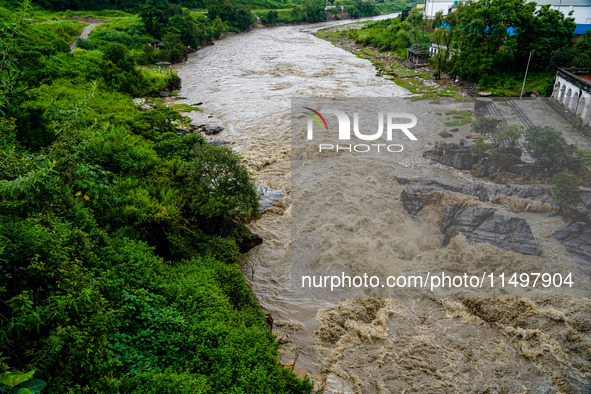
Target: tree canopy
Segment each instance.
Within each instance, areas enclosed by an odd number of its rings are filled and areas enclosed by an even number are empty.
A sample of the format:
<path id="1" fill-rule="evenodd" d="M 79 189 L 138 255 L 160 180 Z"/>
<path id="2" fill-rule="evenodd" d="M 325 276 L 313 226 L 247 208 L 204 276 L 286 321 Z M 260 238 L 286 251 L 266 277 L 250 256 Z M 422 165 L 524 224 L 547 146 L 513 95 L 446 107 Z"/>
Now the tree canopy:
<path id="1" fill-rule="evenodd" d="M 515 71 L 524 71 L 531 51 L 534 55 L 530 66 L 532 70 L 541 70 L 546 68 L 552 53 L 570 45 L 575 27 L 574 20 L 544 5 L 537 11 L 535 3 L 522 0 L 477 0 L 461 5 L 456 12 L 439 19 L 454 31 L 452 45 L 457 51 L 453 51 L 453 59 L 447 71 L 455 75 L 478 82 L 484 81 L 490 76 Z"/>

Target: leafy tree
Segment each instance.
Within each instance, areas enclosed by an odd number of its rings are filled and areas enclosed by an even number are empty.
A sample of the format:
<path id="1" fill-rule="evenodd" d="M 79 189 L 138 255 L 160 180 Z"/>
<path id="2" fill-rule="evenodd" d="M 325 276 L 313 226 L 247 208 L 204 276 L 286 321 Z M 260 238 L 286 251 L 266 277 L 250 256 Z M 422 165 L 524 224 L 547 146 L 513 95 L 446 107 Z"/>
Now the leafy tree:
<path id="1" fill-rule="evenodd" d="M 306 16 L 305 17 L 307 22 L 318 22 L 325 21 L 327 17 L 324 7 L 324 2 L 320 0 L 305 0 L 304 5 L 303 3 L 302 8 Z"/>
<path id="2" fill-rule="evenodd" d="M 78 48 L 86 50 L 93 50 L 96 48 L 95 47 L 92 42 L 86 39 L 78 38 L 76 40 L 76 48 Z"/>
<path id="3" fill-rule="evenodd" d="M 397 31 L 395 37 L 394 49 L 399 49 L 411 47 L 417 44 L 422 44 L 424 40 L 425 35 L 422 30 L 423 15 L 417 8 L 413 8 L 409 13 L 407 18 L 397 26 Z"/>
<path id="4" fill-rule="evenodd" d="M 575 67 L 587 68 L 591 68 L 591 29 L 587 30 L 583 37 L 578 40 L 575 45 L 574 48 L 576 52 L 573 61 Z"/>
<path id="5" fill-rule="evenodd" d="M 250 180 L 246 167 L 241 163 L 241 159 L 230 148 L 208 144 L 195 146 L 193 154 L 194 159 L 190 164 L 188 170 L 189 194 L 191 198 L 190 208 L 197 214 L 209 218 L 221 217 L 229 213 L 244 220 L 259 217 L 259 198 L 258 193 L 254 185 Z"/>
<path id="6" fill-rule="evenodd" d="M 553 52 L 560 49 L 569 47 L 573 38 L 573 34 L 575 27 L 574 19 L 565 17 L 563 13 L 557 10 L 550 9 L 550 5 L 543 5 L 540 9 L 535 12 L 533 19 L 529 25 L 522 25 L 523 31 L 518 35 L 516 52 L 514 61 L 518 64 L 526 64 L 531 50 L 535 50 L 535 53 L 531 60 L 530 68 L 533 69 L 543 70 L 548 66 L 549 60 Z"/>
<path id="7" fill-rule="evenodd" d="M 230 22 L 231 26 L 233 24 L 235 27 L 242 31 L 250 29 L 253 23 L 253 17 L 250 11 L 243 7 L 237 7 L 236 13 L 235 20 Z"/>
<path id="8" fill-rule="evenodd" d="M 238 7 L 227 1 L 226 2 L 213 4 L 208 7 L 208 20 L 215 20 L 218 16 L 222 20 L 228 22 L 229 26 L 237 30 L 246 30 L 250 28 L 253 22 L 252 15 L 249 10 L 239 6 Z"/>
<path id="9" fill-rule="evenodd" d="M 565 140 L 561 133 L 548 126 L 530 126 L 525 133 L 525 142 L 524 147 L 534 160 L 538 164 L 547 168 L 555 169 L 561 167 L 567 156 L 567 145 Z"/>
<path id="10" fill-rule="evenodd" d="M 470 150 L 479 154 L 482 155 L 493 148 L 493 144 L 488 144 L 484 142 L 484 138 L 483 136 L 479 136 L 478 138 L 474 140 L 475 144 L 471 146 L 470 145 Z"/>
<path id="11" fill-rule="evenodd" d="M 524 130 L 523 126 L 517 125 L 508 125 L 497 130 L 494 136 L 496 144 L 501 147 L 512 149 L 518 148 L 519 144 L 519 140 L 522 136 L 524 134 Z"/>
<path id="12" fill-rule="evenodd" d="M 355 6 L 359 11 L 360 16 L 371 16 L 378 15 L 379 13 L 374 3 L 374 2 L 369 1 L 357 0 L 355 2 Z"/>
<path id="13" fill-rule="evenodd" d="M 577 176 L 567 169 L 555 175 L 552 179 L 553 186 L 552 188 L 553 194 L 557 203 L 562 206 L 576 205 L 581 199 L 581 195 L 579 187 L 577 185 Z"/>
<path id="14" fill-rule="evenodd" d="M 168 22 L 168 31 L 170 31 L 171 27 L 174 27 L 180 36 L 181 41 L 183 45 L 197 49 L 199 46 L 199 32 L 196 24 L 188 10 L 187 10 L 174 14 L 176 15 L 171 16 Z"/>
<path id="15" fill-rule="evenodd" d="M 453 52 L 452 45 L 456 28 L 459 24 L 458 13 L 450 13 L 444 17 L 442 12 L 438 11 L 431 23 L 431 27 L 434 31 L 432 38 L 433 42 L 439 45 L 439 50 L 436 55 L 430 60 L 435 66 L 435 75 L 438 80 L 441 75 L 441 71 L 451 69 L 450 59 Z"/>
<path id="16" fill-rule="evenodd" d="M 536 11 L 535 3 L 522 0 L 480 0 L 469 2 L 455 13 L 461 22 L 456 25 L 454 40 L 459 51 L 453 54 L 454 62 L 451 68 L 452 73 L 483 84 L 493 76 L 509 72 L 523 72 L 531 51 L 535 51 L 530 67 L 539 70 L 546 69 L 553 52 L 569 46 L 572 39 L 575 25 L 572 18 L 565 17 L 562 13 L 545 6 Z M 556 53 L 555 62 L 559 60 L 559 53 Z"/>
<path id="17" fill-rule="evenodd" d="M 117 43 L 110 43 L 104 47 L 102 51 L 104 60 L 109 61 L 125 72 L 130 72 L 134 70 L 134 63 L 133 59 L 129 56 L 129 52 L 127 48 L 121 44 Z"/>
<path id="18" fill-rule="evenodd" d="M 515 29 L 517 35 L 521 34 L 526 27 L 533 25 L 533 13 L 535 9 L 535 3 L 531 2 L 526 3 L 522 0 L 480 0 L 476 2 L 470 2 L 456 11 L 461 22 L 457 28 L 456 35 L 457 45 L 460 51 L 454 54 L 455 60 L 453 73 L 469 79 L 477 81 L 485 79 L 489 74 L 494 72 L 500 67 L 511 65 L 511 60 L 518 49 L 517 37 L 510 34 L 509 28 Z"/>
<path id="19" fill-rule="evenodd" d="M 47 80 L 48 76 L 42 73 L 41 57 L 42 53 L 36 48 L 23 42 L 24 35 L 27 29 L 24 18 L 31 3 L 25 0 L 20 10 L 9 18 L 0 20 L 0 115 L 5 115 L 7 110 L 9 117 L 14 115 L 17 107 L 27 99 L 27 92 L 31 89 L 38 86 Z"/>
<path id="20" fill-rule="evenodd" d="M 175 62 L 180 62 L 184 59 L 187 54 L 182 42 L 181 35 L 178 29 L 174 28 L 168 28 L 166 34 L 162 37 L 163 43 L 163 49 L 166 55 L 166 58 L 171 60 Z"/>
<path id="21" fill-rule="evenodd" d="M 268 11 L 264 18 L 264 23 L 268 25 L 273 25 L 275 24 L 278 17 L 278 15 L 277 11 L 273 10 L 269 10 L 271 11 Z"/>
<path id="22" fill-rule="evenodd" d="M 472 123 L 471 127 L 471 131 L 480 135 L 484 137 L 488 134 L 495 135 L 500 124 L 500 120 L 490 117 L 482 116 Z"/>
<path id="23" fill-rule="evenodd" d="M 170 15 L 169 8 L 169 4 L 167 0 L 146 0 L 142 6 L 140 11 L 140 15 L 148 33 L 157 38 L 161 38 Z"/>
<path id="24" fill-rule="evenodd" d="M 575 49 L 568 47 L 564 47 L 559 49 L 555 50 L 551 53 L 550 60 L 548 66 L 549 69 L 553 71 L 560 67 L 569 67 L 571 64 L 576 53 Z M 554 83 L 552 83 L 553 88 Z"/>
<path id="25" fill-rule="evenodd" d="M 224 33 L 228 31 L 228 26 L 227 22 L 222 21 L 221 18 L 218 17 L 217 16 L 213 22 L 212 27 L 213 37 L 217 39 L 219 39 Z"/>

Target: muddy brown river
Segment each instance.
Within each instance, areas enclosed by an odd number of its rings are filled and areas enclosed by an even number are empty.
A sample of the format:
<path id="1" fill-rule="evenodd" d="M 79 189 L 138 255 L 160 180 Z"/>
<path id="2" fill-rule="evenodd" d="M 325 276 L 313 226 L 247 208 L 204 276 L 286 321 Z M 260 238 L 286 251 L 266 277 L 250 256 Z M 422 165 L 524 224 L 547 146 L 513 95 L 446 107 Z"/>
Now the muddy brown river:
<path id="1" fill-rule="evenodd" d="M 264 243 L 244 256 L 244 274 L 261 306 L 272 314 L 276 332 L 285 344 L 281 355 L 284 362 L 295 362 L 295 367 L 313 377 L 329 377 L 332 383 L 329 392 L 387 393 L 415 392 L 428 393 L 522 393 L 589 392 L 591 377 L 591 302 L 585 298 L 521 299 L 473 299 L 401 298 L 389 299 L 355 298 L 329 301 L 293 299 L 290 289 L 291 214 L 291 135 L 290 126 L 291 98 L 299 97 L 408 97 L 408 91 L 377 75 L 371 63 L 315 37 L 311 33 L 323 26 L 345 22 L 330 22 L 322 25 L 305 25 L 260 29 L 227 38 L 199 51 L 174 69 L 182 79 L 181 102 L 192 104 L 202 102 L 203 112 L 190 114 L 196 124 L 220 124 L 226 129 L 214 138 L 226 141 L 245 158 L 257 182 L 282 192 L 286 198 L 277 201 L 250 229 L 263 237 Z M 439 229 L 433 224 L 416 222 L 406 215 L 399 204 L 393 210 L 394 220 L 383 224 L 400 233 L 399 242 L 407 252 L 398 258 L 411 264 L 418 257 L 464 254 L 465 258 L 515 258 L 515 253 L 502 251 L 489 245 L 469 245 L 458 236 L 445 248 L 440 247 Z M 566 252 L 550 235 L 565 224 L 561 217 L 543 218 L 534 215 L 531 220 L 539 224 L 531 227 L 537 237 L 547 238 L 549 258 L 562 259 Z M 455 178 L 454 173 L 444 169 L 424 167 L 412 174 L 435 178 Z M 396 184 L 396 193 L 400 193 L 402 186 Z"/>

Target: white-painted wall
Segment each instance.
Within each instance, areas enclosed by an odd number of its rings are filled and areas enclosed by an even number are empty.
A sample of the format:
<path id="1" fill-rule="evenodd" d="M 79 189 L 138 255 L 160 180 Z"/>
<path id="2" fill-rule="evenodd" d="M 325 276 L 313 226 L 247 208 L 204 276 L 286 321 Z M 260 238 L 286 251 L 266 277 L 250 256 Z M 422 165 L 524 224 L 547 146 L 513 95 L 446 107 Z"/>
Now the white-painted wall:
<path id="1" fill-rule="evenodd" d="M 550 9 L 557 10 L 561 12 L 567 17 L 571 17 L 575 19 L 575 24 L 591 24 L 591 4 L 587 5 L 569 5 L 567 0 L 563 0 L 562 4 L 556 5 L 551 5 Z M 538 5 L 536 8 L 538 9 L 542 7 Z M 569 16 L 569 14 L 572 10 L 573 14 Z"/>
<path id="2" fill-rule="evenodd" d="M 454 1 L 444 0 L 426 0 L 424 11 L 424 15 L 428 18 L 433 18 L 438 11 L 442 11 L 443 15 L 447 15 L 449 9 L 454 5 Z"/>
<path id="3" fill-rule="evenodd" d="M 578 116 L 582 121 L 584 125 L 591 125 L 591 93 L 581 89 L 572 83 L 566 80 L 559 75 L 558 75 L 556 79 L 553 92 L 552 97 L 570 111 Z"/>

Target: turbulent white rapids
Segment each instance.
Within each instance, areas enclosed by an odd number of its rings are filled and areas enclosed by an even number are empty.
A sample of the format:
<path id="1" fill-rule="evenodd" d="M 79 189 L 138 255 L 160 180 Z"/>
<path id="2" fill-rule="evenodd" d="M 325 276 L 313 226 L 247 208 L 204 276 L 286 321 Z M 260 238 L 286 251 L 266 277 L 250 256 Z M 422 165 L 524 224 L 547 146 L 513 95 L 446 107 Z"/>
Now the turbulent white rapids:
<path id="1" fill-rule="evenodd" d="M 296 97 L 405 97 L 409 92 L 377 75 L 371 63 L 311 35 L 324 24 L 260 29 L 227 38 L 199 51 L 173 70 L 182 78 L 181 101 L 190 104 L 202 102 L 203 113 L 191 112 L 195 124 L 220 124 L 226 129 L 215 138 L 226 141 L 245 158 L 258 183 L 280 191 L 287 197 L 275 203 L 251 229 L 263 237 L 264 243 L 247 254 L 244 272 L 260 304 L 273 315 L 278 333 L 288 333 L 289 344 L 297 356 L 296 367 L 309 373 L 338 376 L 345 390 L 356 392 L 539 392 L 576 392 L 584 389 L 591 377 L 591 347 L 588 342 L 591 329 L 591 304 L 586 300 L 524 300 L 478 301 L 393 299 L 349 299 L 336 304 L 314 300 L 304 304 L 290 297 L 291 184 L 290 99 Z M 395 221 L 386 224 L 402 232 L 401 241 L 410 255 L 426 250 L 440 255 L 437 225 L 419 227 L 399 207 Z M 505 253 L 491 246 L 473 247 L 461 240 L 451 241 L 446 254 L 467 253 L 474 257 Z M 552 218 L 540 228 L 547 233 L 563 225 L 560 218 Z M 428 177 L 451 176 L 443 170 L 423 169 L 423 175 Z M 400 256 L 410 262 L 414 255 Z"/>

